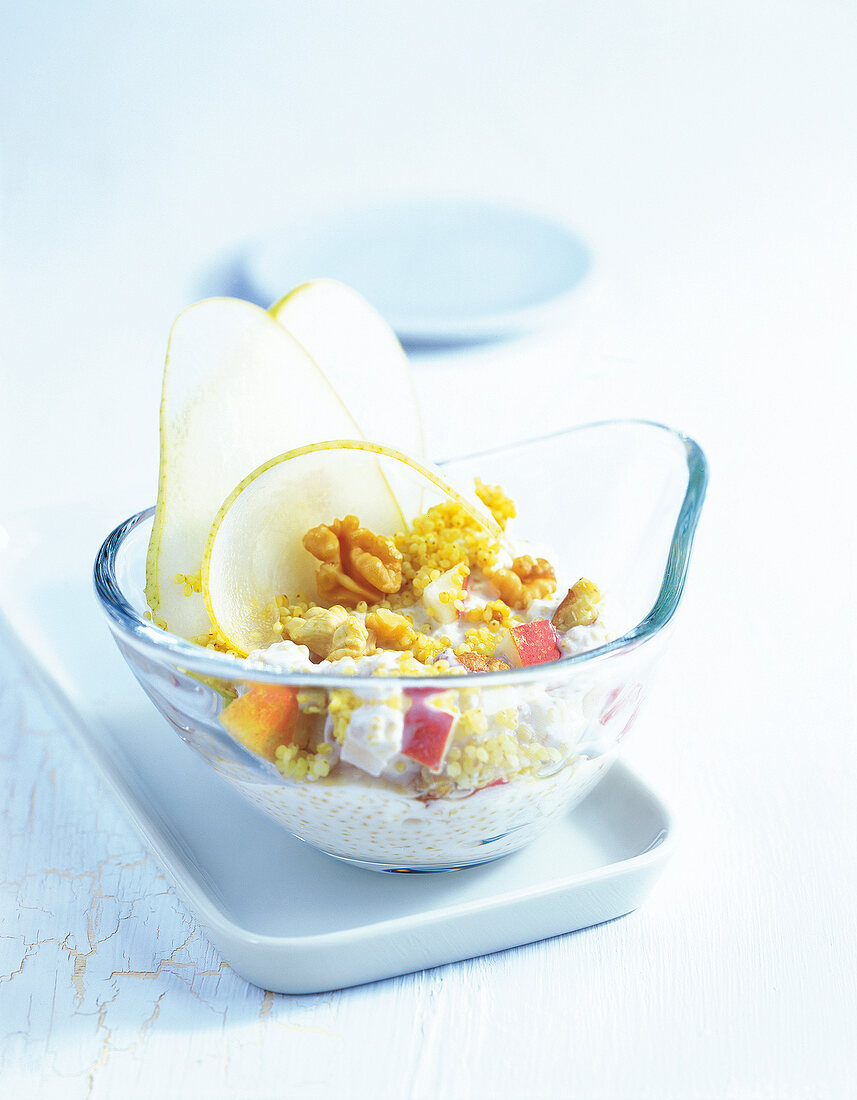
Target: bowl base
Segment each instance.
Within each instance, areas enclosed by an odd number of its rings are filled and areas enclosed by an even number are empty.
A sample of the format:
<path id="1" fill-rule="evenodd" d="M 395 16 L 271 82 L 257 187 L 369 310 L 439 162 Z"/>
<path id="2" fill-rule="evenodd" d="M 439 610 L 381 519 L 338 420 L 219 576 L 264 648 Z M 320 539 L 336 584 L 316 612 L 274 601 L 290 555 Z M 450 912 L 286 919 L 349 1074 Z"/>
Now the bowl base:
<path id="1" fill-rule="evenodd" d="M 464 862 L 452 862 L 445 864 L 426 866 L 405 866 L 401 864 L 369 861 L 343 856 L 317 849 L 331 858 L 348 865 L 371 871 L 398 874 L 429 874 L 444 873 L 463 870 L 494 862 L 511 853 L 506 852 L 487 858 Z"/>

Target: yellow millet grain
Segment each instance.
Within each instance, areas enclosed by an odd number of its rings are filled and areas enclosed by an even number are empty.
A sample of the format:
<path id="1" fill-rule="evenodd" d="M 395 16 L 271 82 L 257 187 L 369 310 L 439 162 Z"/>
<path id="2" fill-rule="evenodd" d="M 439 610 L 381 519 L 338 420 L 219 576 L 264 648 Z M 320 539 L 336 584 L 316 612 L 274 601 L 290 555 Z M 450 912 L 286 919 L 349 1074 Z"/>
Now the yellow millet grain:
<path id="1" fill-rule="evenodd" d="M 284 632 L 285 625 L 290 621 L 305 619 L 308 611 L 315 606 L 312 602 L 299 599 L 291 601 L 286 596 L 277 596 L 276 603 L 278 618 L 277 629 L 280 633 Z"/>
<path id="2" fill-rule="evenodd" d="M 478 709 L 472 709 L 461 714 L 457 728 L 457 736 L 461 736 L 468 737 L 481 734 L 486 731 L 488 726 L 487 719 L 483 712 Z"/>
<path id="3" fill-rule="evenodd" d="M 498 710 L 494 717 L 498 724 L 510 730 L 516 729 L 518 725 L 518 716 L 516 708 L 511 707 Z"/>
<path id="4" fill-rule="evenodd" d="M 330 692 L 328 704 L 328 712 L 332 720 L 333 726 L 332 732 L 334 737 L 340 744 L 344 742 L 351 716 L 356 709 L 361 705 L 362 700 L 353 692 L 348 689 L 335 689 Z"/>
<path id="5" fill-rule="evenodd" d="M 299 709 L 304 713 L 311 714 L 319 714 L 326 713 L 327 709 L 327 699 L 326 690 L 311 688 L 299 690 L 297 694 L 297 701 Z"/>
<path id="6" fill-rule="evenodd" d="M 239 657 L 244 656 L 233 648 L 227 641 L 217 634 L 213 632 L 194 636 L 190 640 L 195 644 L 205 648 Z"/>
<path id="7" fill-rule="evenodd" d="M 467 621 L 486 624 L 490 627 L 499 630 L 524 621 L 515 615 L 510 607 L 502 599 L 496 599 L 487 602 L 484 606 L 471 608 L 465 612 L 464 617 Z"/>
<path id="8" fill-rule="evenodd" d="M 510 778 L 517 775 L 536 774 L 546 763 L 558 761 L 562 758 L 558 751 L 526 738 L 522 744 L 511 731 L 518 723 L 509 726 L 509 732 L 504 731 L 489 737 L 484 737 L 484 728 L 479 732 L 484 716 L 469 712 L 462 715 L 457 726 L 457 743 L 448 751 L 444 773 L 462 787 L 481 787 L 500 778 Z M 462 743 L 464 733 L 468 739 Z M 510 718 L 515 708 L 510 708 Z"/>
<path id="9" fill-rule="evenodd" d="M 293 745 L 277 747 L 275 763 L 278 769 L 284 777 L 293 779 L 313 781 L 327 776 L 330 771 L 330 763 L 325 757 L 329 754 L 330 746 L 325 746 L 327 753 L 300 749 Z"/>
<path id="10" fill-rule="evenodd" d="M 491 656 L 494 652 L 498 642 L 497 632 L 487 627 L 479 627 L 465 630 L 466 650 L 462 648 L 461 652 L 468 650 L 482 656 Z"/>
<path id="11" fill-rule="evenodd" d="M 496 561 L 500 545 L 462 506 L 450 500 L 436 505 L 414 520 L 409 531 L 397 533 L 394 538 L 397 548 L 403 557 L 403 589 L 408 588 L 418 598 L 429 583 L 454 566 L 461 563 L 486 569 Z"/>
<path id="12" fill-rule="evenodd" d="M 195 593 L 199 595 L 202 591 L 201 570 L 186 574 L 176 573 L 173 579 L 175 584 L 183 586 L 183 594 L 188 597 Z"/>
<path id="13" fill-rule="evenodd" d="M 475 478 L 475 493 L 490 511 L 500 527 L 505 530 L 508 520 L 516 516 L 516 508 L 512 501 L 499 486 L 491 486 L 483 483 L 479 478 Z"/>

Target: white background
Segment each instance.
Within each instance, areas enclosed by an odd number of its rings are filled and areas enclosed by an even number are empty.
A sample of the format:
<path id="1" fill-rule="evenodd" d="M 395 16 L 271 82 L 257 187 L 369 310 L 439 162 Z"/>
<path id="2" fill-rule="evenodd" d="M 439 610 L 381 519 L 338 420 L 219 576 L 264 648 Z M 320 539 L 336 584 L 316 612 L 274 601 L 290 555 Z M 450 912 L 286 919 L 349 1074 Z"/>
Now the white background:
<path id="1" fill-rule="evenodd" d="M 588 240 L 597 261 L 590 283 L 560 324 L 524 340 L 419 358 L 414 367 L 435 458 L 586 420 L 631 414 L 667 422 L 698 438 L 711 459 L 712 481 L 679 625 L 663 674 L 628 751 L 628 760 L 666 797 L 681 825 L 681 847 L 653 896 L 638 913 L 605 926 L 483 959 L 329 995 L 289 998 L 248 987 L 216 955 L 56 716 L 45 710 L 11 651 L 0 654 L 0 1074 L 7 1093 L 69 1098 L 126 1096 L 549 1097 L 848 1097 L 857 1073 L 855 649 L 853 391 L 857 292 L 856 7 L 835 2 L 466 3 L 316 2 L 275 4 L 49 3 L 5 7 L 2 40 L 2 171 L 0 512 L 96 497 L 116 503 L 117 520 L 154 500 L 160 377 L 169 323 L 186 303 L 223 288 L 223 266 L 248 242 L 297 217 L 344 203 L 407 195 L 474 196 L 521 203 L 567 220 Z"/>

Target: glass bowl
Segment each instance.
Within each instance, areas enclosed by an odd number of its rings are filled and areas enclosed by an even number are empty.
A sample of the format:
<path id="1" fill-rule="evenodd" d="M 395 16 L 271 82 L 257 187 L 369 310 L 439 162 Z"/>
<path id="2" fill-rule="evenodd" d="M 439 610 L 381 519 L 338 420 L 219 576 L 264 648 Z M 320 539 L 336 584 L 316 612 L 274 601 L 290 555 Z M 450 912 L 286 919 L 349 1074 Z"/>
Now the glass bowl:
<path id="1" fill-rule="evenodd" d="M 95 587 L 117 645 L 147 695 L 185 742 L 247 800 L 296 836 L 331 856 L 378 871 L 439 872 L 487 862 L 523 847 L 587 794 L 615 759 L 645 697 L 682 592 L 707 480 L 707 464 L 695 442 L 660 424 L 612 420 L 442 464 L 459 485 L 476 477 L 501 486 L 517 505 L 516 531 L 533 543 L 553 546 L 562 572 L 591 577 L 611 596 L 610 642 L 554 662 L 496 672 L 426 678 L 349 676 L 283 671 L 203 648 L 163 631 L 146 619 L 145 562 L 154 508 L 133 516 L 108 535 L 95 561 Z M 530 736 L 525 728 L 536 710 L 551 731 L 552 756 L 529 773 L 463 793 L 446 791 L 442 783 L 421 793 L 346 767 L 314 780 L 285 778 L 274 764 L 246 749 L 218 720 L 226 704 L 253 684 L 319 689 L 324 707 L 334 691 L 374 694 L 448 692 L 461 711 L 510 716 L 512 737 Z"/>

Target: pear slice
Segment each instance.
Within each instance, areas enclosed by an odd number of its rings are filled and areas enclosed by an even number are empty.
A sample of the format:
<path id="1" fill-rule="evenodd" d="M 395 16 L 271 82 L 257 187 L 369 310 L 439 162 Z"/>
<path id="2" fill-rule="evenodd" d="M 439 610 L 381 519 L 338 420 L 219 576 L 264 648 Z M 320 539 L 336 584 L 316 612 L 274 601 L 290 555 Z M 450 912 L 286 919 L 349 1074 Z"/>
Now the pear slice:
<path id="1" fill-rule="evenodd" d="M 319 563 L 303 546 L 303 537 L 311 528 L 351 514 L 377 535 L 391 535 L 404 527 L 395 502 L 411 495 L 430 502 L 452 499 L 466 509 L 498 541 L 503 535 L 494 518 L 483 509 L 477 498 L 454 489 L 435 470 L 396 450 L 364 441 L 342 440 L 304 446 L 268 461 L 246 478 L 223 504 L 210 530 L 203 559 L 202 586 L 208 612 L 219 635 L 241 654 L 279 642 L 277 596 L 316 599 L 315 576 Z"/>
<path id="2" fill-rule="evenodd" d="M 332 279 L 317 279 L 297 287 L 270 308 L 270 314 L 293 335 L 325 374 L 359 425 L 360 435 L 422 458 L 425 453 L 422 424 L 409 361 L 393 330 L 376 310 L 355 290 Z"/>
<path id="3" fill-rule="evenodd" d="M 160 471 L 155 520 L 148 550 L 146 593 L 154 621 L 188 640 L 210 632 L 211 627 L 202 594 L 184 595 L 185 587 L 173 578 L 200 570 L 207 536 L 219 508 L 237 484 L 271 456 L 319 439 L 362 434 L 332 386 L 297 341 L 266 311 L 246 301 L 225 298 L 204 300 L 186 309 L 173 324 L 167 351 L 160 415 Z M 376 476 L 374 486 L 383 495 Z"/>

